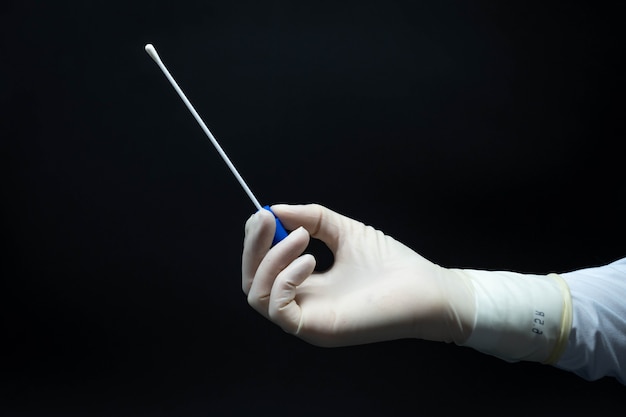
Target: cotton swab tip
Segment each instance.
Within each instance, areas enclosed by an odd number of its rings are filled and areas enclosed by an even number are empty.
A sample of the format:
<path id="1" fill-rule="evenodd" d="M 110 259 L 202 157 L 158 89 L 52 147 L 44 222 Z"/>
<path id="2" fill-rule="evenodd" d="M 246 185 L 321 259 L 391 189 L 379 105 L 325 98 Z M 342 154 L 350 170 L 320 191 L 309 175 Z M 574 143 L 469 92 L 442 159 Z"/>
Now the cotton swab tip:
<path id="1" fill-rule="evenodd" d="M 159 56 L 156 50 L 152 44 L 146 44 L 145 46 L 145 50 L 148 54 L 155 62 L 159 62 L 160 60 Z"/>

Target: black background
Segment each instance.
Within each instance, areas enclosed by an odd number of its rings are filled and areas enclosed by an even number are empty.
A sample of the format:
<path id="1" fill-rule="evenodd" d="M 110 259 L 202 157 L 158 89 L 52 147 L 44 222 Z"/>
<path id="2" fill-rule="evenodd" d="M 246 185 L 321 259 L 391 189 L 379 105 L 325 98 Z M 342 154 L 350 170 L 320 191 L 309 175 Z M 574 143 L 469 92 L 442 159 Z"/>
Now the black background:
<path id="1" fill-rule="evenodd" d="M 316 348 L 288 335 L 253 311 L 240 290 L 240 260 L 244 223 L 255 209 L 143 46 L 151 42 L 262 203 L 319 203 L 385 231 L 431 260 L 445 266 L 516 270 L 531 273 L 561 272 L 610 262 L 625 255 L 624 114 L 624 16 L 615 2 L 410 2 L 369 0 L 352 2 L 300 1 L 56 2 L 4 1 L 0 7 L 0 120 L 3 236 L 1 309 L 0 414 L 10 416 L 219 416 L 460 415 L 612 415 L 623 414 L 624 387 L 609 377 L 592 383 L 554 367 L 532 363 L 510 364 L 463 347 L 411 339 L 338 349 Z"/>

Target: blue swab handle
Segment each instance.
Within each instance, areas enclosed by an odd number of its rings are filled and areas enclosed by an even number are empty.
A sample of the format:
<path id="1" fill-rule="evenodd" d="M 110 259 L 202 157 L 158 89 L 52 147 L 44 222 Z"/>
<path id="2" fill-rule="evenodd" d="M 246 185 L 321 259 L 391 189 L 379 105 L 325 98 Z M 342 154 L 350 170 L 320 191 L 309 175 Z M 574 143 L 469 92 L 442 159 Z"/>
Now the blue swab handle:
<path id="1" fill-rule="evenodd" d="M 278 218 L 271 209 L 269 205 L 262 207 L 267 210 L 273 214 L 276 222 L 276 227 L 275 234 L 273 239 L 272 246 L 274 246 L 275 245 L 286 237 L 287 237 L 288 233 Z"/>

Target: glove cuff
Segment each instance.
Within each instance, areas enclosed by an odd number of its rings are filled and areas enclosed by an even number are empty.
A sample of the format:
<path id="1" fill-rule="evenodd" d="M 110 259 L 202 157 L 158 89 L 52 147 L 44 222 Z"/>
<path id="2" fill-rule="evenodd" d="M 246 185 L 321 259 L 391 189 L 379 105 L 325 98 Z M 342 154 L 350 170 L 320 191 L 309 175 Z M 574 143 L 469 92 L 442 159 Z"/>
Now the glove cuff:
<path id="1" fill-rule="evenodd" d="M 572 306 L 569 288 L 563 279 L 557 274 L 542 275 L 524 274 L 506 271 L 484 271 L 463 269 L 456 271 L 467 277 L 473 286 L 476 304 L 474 325 L 471 335 L 463 345 L 510 362 L 531 361 L 552 364 L 558 361 L 566 346 L 572 322 Z"/>

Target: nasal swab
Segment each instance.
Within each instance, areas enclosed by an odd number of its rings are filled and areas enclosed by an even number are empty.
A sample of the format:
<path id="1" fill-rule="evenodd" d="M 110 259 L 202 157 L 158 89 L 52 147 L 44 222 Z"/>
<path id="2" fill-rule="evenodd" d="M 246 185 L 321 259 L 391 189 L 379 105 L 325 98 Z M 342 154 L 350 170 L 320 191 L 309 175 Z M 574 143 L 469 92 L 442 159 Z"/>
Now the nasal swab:
<path id="1" fill-rule="evenodd" d="M 188 99 L 161 60 L 156 50 L 152 44 L 146 44 L 145 50 L 160 68 L 185 104 L 214 146 L 250 198 L 257 209 L 262 209 L 261 205 L 226 154 Z"/>
<path id="2" fill-rule="evenodd" d="M 145 50 L 148 54 L 157 64 L 176 91 L 214 146 L 220 155 L 240 184 L 258 210 L 263 208 L 273 213 L 269 206 L 262 207 L 261 205 L 226 154 L 197 112 L 161 60 L 156 50 L 152 44 L 145 44 Z M 288 235 L 279 219 L 274 215 L 276 222 L 276 230 L 273 243 L 274 245 Z"/>

